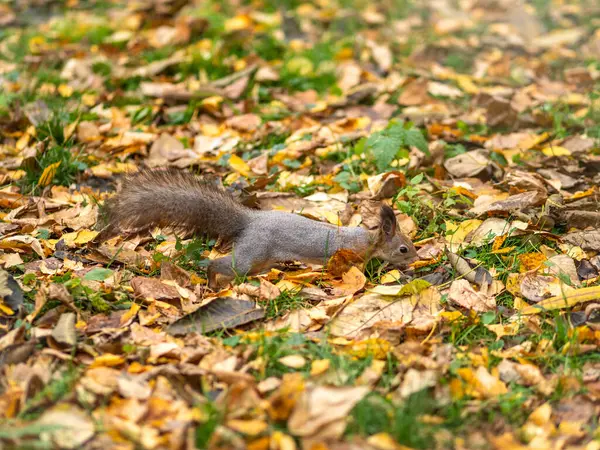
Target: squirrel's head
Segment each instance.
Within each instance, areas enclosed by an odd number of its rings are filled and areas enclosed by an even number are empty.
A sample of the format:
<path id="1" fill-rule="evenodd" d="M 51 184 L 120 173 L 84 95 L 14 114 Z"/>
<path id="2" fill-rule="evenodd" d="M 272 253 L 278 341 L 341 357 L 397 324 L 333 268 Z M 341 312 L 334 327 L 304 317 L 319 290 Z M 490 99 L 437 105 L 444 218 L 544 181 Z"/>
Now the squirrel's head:
<path id="1" fill-rule="evenodd" d="M 386 205 L 383 205 L 380 212 L 380 223 L 377 235 L 377 242 L 375 246 L 373 256 L 379 258 L 392 264 L 401 266 L 406 265 L 418 260 L 417 251 L 410 239 L 399 231 L 397 225 L 396 217 L 392 208 Z"/>

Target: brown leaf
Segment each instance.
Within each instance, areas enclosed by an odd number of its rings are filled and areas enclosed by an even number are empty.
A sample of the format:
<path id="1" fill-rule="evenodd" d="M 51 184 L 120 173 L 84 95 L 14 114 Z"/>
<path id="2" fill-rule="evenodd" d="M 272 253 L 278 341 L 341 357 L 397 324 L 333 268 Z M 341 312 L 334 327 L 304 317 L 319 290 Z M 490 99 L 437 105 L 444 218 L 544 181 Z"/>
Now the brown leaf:
<path id="1" fill-rule="evenodd" d="M 593 251 L 600 252 L 600 229 L 594 229 L 589 231 L 573 232 L 569 233 L 563 236 L 563 240 L 568 243 L 578 246 L 585 250 L 589 250 Z"/>
<path id="2" fill-rule="evenodd" d="M 563 291 L 563 284 L 555 277 L 536 274 L 526 274 L 522 279 L 520 285 L 520 292 L 523 297 L 533 302 L 539 302 L 546 298 L 558 295 Z"/>
<path id="3" fill-rule="evenodd" d="M 458 178 L 471 177 L 482 173 L 490 166 L 490 162 L 488 154 L 485 150 L 480 149 L 457 155 L 444 161 L 444 166 L 449 173 Z"/>
<path id="4" fill-rule="evenodd" d="M 52 332 L 52 337 L 55 341 L 61 345 L 71 347 L 77 344 L 77 338 L 75 326 L 76 320 L 76 315 L 73 313 L 63 313 L 60 317 L 57 323 Z"/>
<path id="5" fill-rule="evenodd" d="M 513 107 L 510 100 L 499 96 L 496 96 L 485 93 L 481 93 L 476 96 L 474 100 L 475 104 L 486 109 L 486 119 L 488 126 L 494 127 L 499 126 L 505 126 L 509 127 L 515 124 L 518 116 L 517 112 Z"/>
<path id="6" fill-rule="evenodd" d="M 51 438 L 57 447 L 68 449 L 75 449 L 82 446 L 95 435 L 95 427 L 91 418 L 82 410 L 77 407 L 67 404 L 61 404 L 44 412 L 41 417 L 37 420 L 37 424 L 46 426 L 53 427 L 53 431 L 42 432 L 42 434 Z"/>
<path id="7" fill-rule="evenodd" d="M 361 268 L 364 262 L 364 258 L 351 250 L 345 249 L 340 249 L 334 253 L 327 263 L 327 270 L 332 277 L 341 277 L 351 269 L 357 266 Z"/>
<path id="8" fill-rule="evenodd" d="M 180 298 L 179 292 L 175 287 L 167 285 L 157 279 L 142 277 L 134 277 L 130 283 L 136 296 L 146 299 L 151 298 L 157 300 L 174 300 Z"/>
<path id="9" fill-rule="evenodd" d="M 338 438 L 343 433 L 344 427 L 339 427 L 337 422 L 345 422 L 346 416 L 359 401 L 369 392 L 369 388 L 364 386 L 358 387 L 337 387 L 315 386 L 309 388 L 302 393 L 288 421 L 288 429 L 294 436 L 313 437 L 317 434 L 319 438 Z"/>
<path id="10" fill-rule="evenodd" d="M 259 296 L 261 300 L 272 300 L 280 296 L 281 292 L 279 288 L 272 283 L 268 281 L 261 277 L 259 281 L 260 282 L 259 291 Z"/>
<path id="11" fill-rule="evenodd" d="M 259 116 L 255 114 L 245 114 L 243 115 L 235 116 L 231 118 L 226 121 L 226 125 L 238 131 L 243 132 L 253 132 L 257 130 L 261 123 L 261 120 Z"/>
<path id="12" fill-rule="evenodd" d="M 455 303 L 465 308 L 480 312 L 487 312 L 495 309 L 496 305 L 494 298 L 483 293 L 475 291 L 471 285 L 467 280 L 461 279 L 452 282 L 448 296 L 449 299 Z"/>
<path id="13" fill-rule="evenodd" d="M 430 103 L 432 99 L 428 96 L 428 89 L 429 81 L 425 78 L 423 78 L 414 80 L 404 87 L 398 99 L 398 104 L 406 106 L 415 106 Z"/>
<path id="14" fill-rule="evenodd" d="M 418 294 L 398 298 L 372 293 L 368 293 L 346 306 L 333 320 L 330 324 L 330 333 L 335 336 L 342 336 L 351 338 L 368 334 L 370 329 L 380 323 L 390 323 L 402 328 L 413 321 L 423 318 L 428 320 L 439 311 L 441 294 L 434 288 L 428 288 Z"/>
<path id="15" fill-rule="evenodd" d="M 366 277 L 361 270 L 354 266 L 342 275 L 342 279 L 341 283 L 335 283 L 334 286 L 333 295 L 340 296 L 352 295 L 359 291 L 363 289 L 367 281 Z"/>
<path id="16" fill-rule="evenodd" d="M 214 300 L 182 318 L 170 325 L 168 331 L 172 334 L 179 335 L 192 332 L 205 333 L 215 330 L 220 329 L 224 330 L 237 327 L 264 317 L 265 312 L 262 308 L 258 308 L 254 302 L 225 297 Z"/>
<path id="17" fill-rule="evenodd" d="M 538 206 L 544 203 L 546 199 L 546 197 L 538 191 L 530 191 L 519 194 L 509 196 L 506 200 L 498 201 L 493 203 L 487 208 L 487 212 L 503 212 L 520 211 L 533 206 Z"/>

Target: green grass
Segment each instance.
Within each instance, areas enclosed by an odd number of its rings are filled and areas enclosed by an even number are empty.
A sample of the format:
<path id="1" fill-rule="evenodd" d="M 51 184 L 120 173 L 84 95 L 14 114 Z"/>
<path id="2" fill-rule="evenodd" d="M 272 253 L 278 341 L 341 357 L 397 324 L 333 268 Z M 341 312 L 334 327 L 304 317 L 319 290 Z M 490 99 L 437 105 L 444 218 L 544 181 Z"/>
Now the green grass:
<path id="1" fill-rule="evenodd" d="M 222 422 L 224 418 L 223 413 L 214 403 L 208 402 L 199 406 L 202 413 L 202 418 L 199 425 L 196 426 L 195 433 L 195 440 L 196 448 L 207 448 L 211 438 L 216 429 Z"/>
<path id="2" fill-rule="evenodd" d="M 355 435 L 368 436 L 378 433 L 388 433 L 397 443 L 416 449 L 430 449 L 436 432 L 442 427 L 438 425 L 427 424 L 420 420 L 421 415 L 436 413 L 436 403 L 428 391 L 422 391 L 412 395 L 402 403 L 396 404 L 376 392 L 368 395 L 356 405 L 350 414 L 349 422 L 345 433 L 350 436 Z"/>
<path id="3" fill-rule="evenodd" d="M 58 425 L 42 425 L 35 423 L 23 425 L 17 421 L 11 420 L 0 421 L 0 442 L 12 446 L 7 448 L 17 448 L 20 450 L 28 450 L 51 449 L 55 447 L 52 443 L 41 439 L 42 433 L 50 433 L 60 430 L 62 427 Z"/>
<path id="4" fill-rule="evenodd" d="M 251 339 L 247 339 L 242 335 L 222 340 L 227 345 L 249 347 L 254 350 L 253 358 L 261 358 L 263 362 L 261 368 L 253 372 L 254 376 L 260 380 L 273 376 L 280 377 L 287 373 L 299 372 L 308 377 L 310 373 L 312 361 L 325 359 L 329 361 L 328 378 L 328 383 L 339 386 L 352 385 L 355 381 L 371 363 L 374 358 L 370 355 L 359 357 L 353 356 L 333 347 L 324 339 L 317 341 L 310 340 L 302 334 L 282 330 L 272 335 L 260 332 Z M 306 360 L 305 366 L 296 370 L 283 364 L 278 360 L 288 355 L 300 355 Z M 389 368 L 394 364 L 388 361 Z"/>
<path id="5" fill-rule="evenodd" d="M 77 174 L 86 169 L 87 165 L 83 162 L 80 153 L 73 147 L 68 147 L 56 145 L 43 152 L 39 157 L 35 159 L 35 164 L 31 166 L 27 165 L 23 167 L 26 173 L 25 177 L 21 180 L 21 184 L 26 192 L 39 192 L 43 186 L 38 185 L 40 178 L 48 166 L 56 163 L 60 163 L 54 175 L 51 179 L 51 184 L 57 185 L 68 186 L 73 183 L 76 179 Z"/>
<path id="6" fill-rule="evenodd" d="M 259 303 L 265 308 L 266 312 L 265 318 L 270 319 L 275 319 L 281 317 L 287 313 L 296 310 L 310 307 L 310 303 L 301 296 L 299 292 L 291 291 L 283 291 L 277 298 L 270 300 L 259 300 Z"/>
<path id="7" fill-rule="evenodd" d="M 55 373 L 49 383 L 40 390 L 36 395 L 29 399 L 19 414 L 19 418 L 25 420 L 32 420 L 36 418 L 42 413 L 44 408 L 59 401 L 71 393 L 80 375 L 80 370 L 74 366 L 70 365 Z"/>

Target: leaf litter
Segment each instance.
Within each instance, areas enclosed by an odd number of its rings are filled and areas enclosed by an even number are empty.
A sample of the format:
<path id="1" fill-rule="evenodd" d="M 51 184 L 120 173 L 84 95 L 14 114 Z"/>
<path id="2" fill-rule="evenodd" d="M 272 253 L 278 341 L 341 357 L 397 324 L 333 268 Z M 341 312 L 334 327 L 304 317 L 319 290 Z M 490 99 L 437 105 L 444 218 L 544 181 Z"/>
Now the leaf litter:
<path id="1" fill-rule="evenodd" d="M 360 2 L 356 1 L 285 2 L 247 1 L 52 2 L 43 0 L 0 4 L 0 447 L 44 448 L 377 449 L 484 448 L 511 449 L 598 449 L 600 404 L 600 220 L 598 215 L 600 172 L 600 7 L 589 1 Z M 103 243 L 97 241 L 103 202 L 120 186 L 123 174 L 146 168 L 171 167 L 211 177 L 246 205 L 291 212 L 332 224 L 377 228 L 381 203 L 393 206 L 401 229 L 416 243 L 420 260 L 404 271 L 342 250 L 319 266 L 289 262 L 216 291 L 207 288 L 206 262 L 230 251 L 225 244 L 171 229 L 136 230 Z"/>

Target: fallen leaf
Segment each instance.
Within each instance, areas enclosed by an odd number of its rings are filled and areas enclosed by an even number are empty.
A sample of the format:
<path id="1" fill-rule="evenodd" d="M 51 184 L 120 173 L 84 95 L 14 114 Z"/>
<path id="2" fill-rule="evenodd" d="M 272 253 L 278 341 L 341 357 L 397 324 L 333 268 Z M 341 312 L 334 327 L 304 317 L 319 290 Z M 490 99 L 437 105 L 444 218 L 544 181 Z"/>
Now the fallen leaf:
<path id="1" fill-rule="evenodd" d="M 43 431 L 41 434 L 52 440 L 59 448 L 74 449 L 80 447 L 92 438 L 95 433 L 95 427 L 91 418 L 82 410 L 74 406 L 67 404 L 61 404 L 44 412 L 41 417 L 37 420 L 37 424 L 51 428 L 51 431 Z"/>
<path id="2" fill-rule="evenodd" d="M 467 280 L 461 279 L 452 282 L 448 296 L 449 299 L 455 303 L 465 308 L 480 312 L 492 311 L 496 306 L 495 299 L 481 292 L 476 292 Z"/>
<path id="3" fill-rule="evenodd" d="M 540 313 L 546 311 L 571 307 L 575 305 L 595 300 L 600 298 L 600 286 L 593 286 L 570 290 L 569 292 L 542 300 L 538 304 L 527 307 L 519 311 L 519 315 L 531 315 Z M 516 320 L 515 316 L 512 320 Z"/>
<path id="4" fill-rule="evenodd" d="M 467 152 L 448 159 L 444 162 L 444 166 L 449 173 L 456 177 L 462 178 L 465 177 L 470 177 L 478 175 L 489 168 L 490 162 L 488 155 L 484 150 L 472 150 L 474 151 Z"/>
<path id="5" fill-rule="evenodd" d="M 296 436 L 310 436 L 318 432 L 321 436 L 325 435 L 330 438 L 339 437 L 344 430 L 334 426 L 337 422 L 344 419 L 351 410 L 369 391 L 369 387 L 337 387 L 315 386 L 309 388 L 302 393 L 287 423 L 289 431 Z"/>
<path id="6" fill-rule="evenodd" d="M 294 368 L 295 369 L 299 369 L 305 366 L 306 362 L 305 358 L 299 355 L 290 355 L 283 357 L 278 360 L 280 363 L 288 367 Z"/>

